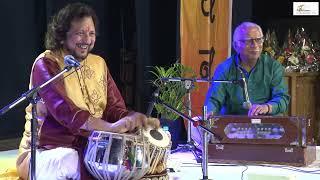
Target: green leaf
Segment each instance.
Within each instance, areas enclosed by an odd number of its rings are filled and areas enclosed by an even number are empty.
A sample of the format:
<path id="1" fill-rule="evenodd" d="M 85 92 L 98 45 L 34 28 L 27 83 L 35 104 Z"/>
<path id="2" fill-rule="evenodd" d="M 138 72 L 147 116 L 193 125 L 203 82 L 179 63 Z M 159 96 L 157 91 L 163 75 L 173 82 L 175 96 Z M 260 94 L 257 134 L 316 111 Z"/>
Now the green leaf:
<path id="1" fill-rule="evenodd" d="M 168 67 L 158 66 L 152 66 L 149 72 L 153 75 L 154 79 L 150 81 L 154 86 L 160 89 L 159 99 L 165 103 L 171 106 L 180 112 L 184 113 L 186 111 L 186 107 L 184 104 L 184 98 L 187 92 L 183 82 L 163 82 L 161 78 L 194 78 L 196 77 L 195 73 L 192 68 L 183 65 L 179 63 L 175 63 Z M 180 116 L 170 110 L 169 110 L 162 105 L 156 103 L 155 108 L 157 110 L 158 116 L 165 116 L 165 118 L 175 120 Z"/>

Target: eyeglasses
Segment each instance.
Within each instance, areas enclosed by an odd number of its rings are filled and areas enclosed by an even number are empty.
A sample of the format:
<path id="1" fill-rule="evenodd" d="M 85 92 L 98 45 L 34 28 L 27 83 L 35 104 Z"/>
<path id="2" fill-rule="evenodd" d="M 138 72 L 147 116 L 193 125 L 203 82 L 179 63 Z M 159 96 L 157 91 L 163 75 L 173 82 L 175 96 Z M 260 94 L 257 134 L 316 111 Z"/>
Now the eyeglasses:
<path id="1" fill-rule="evenodd" d="M 254 45 L 254 43 L 259 44 L 257 45 L 262 45 L 264 41 L 264 37 L 260 37 L 260 38 L 249 39 L 237 40 L 243 43 L 247 46 Z"/>

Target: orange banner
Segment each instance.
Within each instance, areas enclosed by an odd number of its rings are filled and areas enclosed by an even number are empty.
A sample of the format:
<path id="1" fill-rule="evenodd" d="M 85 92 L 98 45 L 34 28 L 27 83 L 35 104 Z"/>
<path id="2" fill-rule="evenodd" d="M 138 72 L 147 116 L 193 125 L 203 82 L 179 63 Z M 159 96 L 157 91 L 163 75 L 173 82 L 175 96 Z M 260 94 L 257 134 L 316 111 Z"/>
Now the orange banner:
<path id="1" fill-rule="evenodd" d="M 211 79 L 212 75 L 216 66 L 230 55 L 231 26 L 231 22 L 232 0 L 181 0 L 180 26 L 181 46 L 181 60 L 182 64 L 191 67 L 197 74 L 198 78 Z M 192 115 L 201 115 L 206 93 L 210 84 L 205 82 L 196 82 L 197 89 L 192 91 L 191 97 Z"/>

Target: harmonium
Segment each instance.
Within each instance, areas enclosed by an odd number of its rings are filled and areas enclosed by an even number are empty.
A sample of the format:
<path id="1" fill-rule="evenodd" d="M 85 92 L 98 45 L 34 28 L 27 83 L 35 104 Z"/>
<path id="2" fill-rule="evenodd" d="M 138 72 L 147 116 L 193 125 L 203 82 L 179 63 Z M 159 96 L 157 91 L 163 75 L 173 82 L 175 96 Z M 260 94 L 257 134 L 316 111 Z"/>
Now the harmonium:
<path id="1" fill-rule="evenodd" d="M 300 117 L 270 116 L 255 116 L 251 117 L 245 116 L 216 116 L 210 120 L 211 128 L 215 135 L 208 144 L 208 162 L 223 163 L 251 164 L 256 163 L 279 164 L 298 166 L 306 166 L 312 163 L 316 158 L 316 148 L 313 137 L 312 123 L 311 119 Z"/>

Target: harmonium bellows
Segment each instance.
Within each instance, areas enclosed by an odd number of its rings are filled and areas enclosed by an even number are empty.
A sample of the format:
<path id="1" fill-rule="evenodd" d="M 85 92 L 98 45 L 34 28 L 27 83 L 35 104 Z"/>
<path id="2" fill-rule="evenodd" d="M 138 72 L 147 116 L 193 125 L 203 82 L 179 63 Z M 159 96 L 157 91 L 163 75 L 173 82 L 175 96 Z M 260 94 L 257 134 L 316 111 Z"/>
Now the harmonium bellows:
<path id="1" fill-rule="evenodd" d="M 208 156 L 209 162 L 242 163 L 250 162 L 261 163 L 271 163 L 286 164 L 298 166 L 304 166 L 309 164 L 315 160 L 315 148 L 312 129 L 313 129 L 311 119 L 300 117 L 270 116 L 256 116 L 252 117 L 244 116 L 216 116 L 209 121 L 212 125 L 211 130 L 220 138 L 212 138 L 208 146 Z"/>

